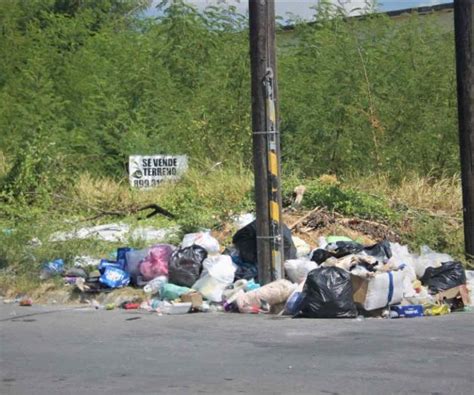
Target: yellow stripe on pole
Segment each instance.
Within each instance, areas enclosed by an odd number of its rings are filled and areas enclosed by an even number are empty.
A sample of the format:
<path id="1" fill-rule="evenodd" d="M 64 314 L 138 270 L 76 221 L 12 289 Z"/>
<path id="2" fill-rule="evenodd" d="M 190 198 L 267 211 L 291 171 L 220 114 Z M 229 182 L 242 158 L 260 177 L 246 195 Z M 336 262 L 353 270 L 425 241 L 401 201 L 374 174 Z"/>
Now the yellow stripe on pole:
<path id="1" fill-rule="evenodd" d="M 276 279 L 278 279 L 282 278 L 283 274 L 282 272 L 282 268 L 281 264 L 282 260 L 281 252 L 277 250 L 272 250 L 272 267 L 273 273 Z"/>
<path id="2" fill-rule="evenodd" d="M 278 176 L 278 163 L 277 156 L 275 152 L 271 151 L 269 154 L 268 160 L 269 162 L 269 172 L 274 176 Z"/>
<path id="3" fill-rule="evenodd" d="M 270 216 L 273 221 L 278 222 L 280 221 L 280 212 L 278 203 L 274 201 L 270 201 Z"/>

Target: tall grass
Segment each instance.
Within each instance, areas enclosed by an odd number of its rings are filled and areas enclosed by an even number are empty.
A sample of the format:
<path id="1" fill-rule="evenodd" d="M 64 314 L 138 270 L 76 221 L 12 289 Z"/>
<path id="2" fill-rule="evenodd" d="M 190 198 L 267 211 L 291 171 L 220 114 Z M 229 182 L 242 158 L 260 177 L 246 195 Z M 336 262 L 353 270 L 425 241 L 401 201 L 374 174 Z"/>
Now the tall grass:
<path id="1" fill-rule="evenodd" d="M 432 212 L 445 213 L 451 216 L 457 216 L 461 214 L 462 210 L 462 200 L 461 181 L 459 175 L 448 177 L 437 178 L 429 176 L 422 177 L 416 174 L 412 174 L 402 178 L 399 182 L 395 183 L 391 182 L 390 177 L 386 175 L 377 175 L 365 177 L 351 177 L 346 183 L 369 193 L 375 193 L 386 197 L 395 205 L 401 205 L 413 209 L 424 210 Z"/>

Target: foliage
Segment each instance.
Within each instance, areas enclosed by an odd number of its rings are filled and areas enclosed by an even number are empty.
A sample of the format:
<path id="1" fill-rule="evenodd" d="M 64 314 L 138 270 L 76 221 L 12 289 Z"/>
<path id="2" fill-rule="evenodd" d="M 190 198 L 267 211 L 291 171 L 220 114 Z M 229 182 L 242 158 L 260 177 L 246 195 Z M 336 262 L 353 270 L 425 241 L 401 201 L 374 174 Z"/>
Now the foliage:
<path id="1" fill-rule="evenodd" d="M 144 0 L 69 1 L 65 0 L 1 0 L 0 7 L 0 211 L 1 229 L 15 229 L 15 241 L 0 233 L 0 258 L 28 265 L 29 239 L 63 225 L 63 216 L 70 218 L 93 216 L 99 210 L 118 210 L 156 202 L 177 215 L 177 222 L 186 232 L 201 227 L 212 227 L 236 213 L 252 207 L 250 84 L 247 18 L 222 2 L 201 11 L 182 0 L 160 2 L 157 17 L 144 13 L 151 2 Z M 309 209 L 322 204 L 341 213 L 400 224 L 399 212 L 406 213 L 409 207 L 426 211 L 411 220 L 409 242 L 416 244 L 428 242 L 438 249 L 459 250 L 459 229 L 431 216 L 428 210 L 460 210 L 458 142 L 457 138 L 453 30 L 439 23 L 436 14 L 425 16 L 413 15 L 396 21 L 379 14 L 349 19 L 343 10 L 321 1 L 310 24 L 290 18 L 293 28 L 278 31 L 278 69 L 284 184 L 287 197 L 298 183 L 308 185 L 304 203 Z M 162 154 L 188 154 L 192 171 L 180 182 L 149 192 L 130 191 L 126 182 L 128 156 L 132 154 Z M 42 259 L 79 252 L 82 248 L 103 248 L 79 243 L 61 246 L 47 246 L 34 252 Z M 322 174 L 337 175 L 342 184 L 313 181 Z M 157 227 L 175 223 L 156 222 Z"/>
<path id="2" fill-rule="evenodd" d="M 10 157 L 18 156 L 26 143 L 47 136 L 54 145 L 51 156 L 63 155 L 71 159 L 72 169 L 117 177 L 125 176 L 128 154 L 173 153 L 187 154 L 196 162 L 204 160 L 250 166 L 251 148 L 247 20 L 232 7 L 221 4 L 200 11 L 183 1 L 162 1 L 157 18 L 145 17 L 143 11 L 148 2 L 143 0 L 119 0 L 70 2 L 62 0 L 37 0 L 29 3 L 7 0 L 0 3 L 2 38 L 0 44 L 0 134 L 0 150 Z M 396 22 L 383 15 L 370 15 L 363 18 L 347 18 L 342 9 L 334 9 L 330 2 L 319 2 L 312 25 L 293 19 L 294 30 L 280 32 L 279 69 L 282 145 L 284 166 L 305 175 L 386 172 L 395 179 L 410 169 L 421 174 L 455 174 L 458 170 L 453 43 L 452 30 L 440 25 L 435 16 L 413 16 Z M 408 141 L 412 149 L 405 150 Z"/>
<path id="3" fill-rule="evenodd" d="M 397 218 L 395 211 L 390 208 L 390 203 L 383 197 L 359 191 L 353 188 L 343 187 L 336 184 L 330 184 L 322 182 L 319 180 L 293 180 L 289 179 L 284 185 L 283 198 L 287 200 L 292 195 L 294 187 L 300 184 L 304 185 L 306 189 L 302 203 L 304 208 L 311 209 L 318 207 L 324 207 L 348 216 L 354 216 L 366 219 L 372 219 L 384 221 L 395 221 Z"/>
<path id="4" fill-rule="evenodd" d="M 347 19 L 341 12 L 328 19 L 324 8 L 316 15 L 314 24 L 298 23 L 295 29 L 296 45 L 287 46 L 280 62 L 281 105 L 284 158 L 307 175 L 316 175 L 326 172 L 342 175 L 352 172 L 365 173 L 382 172 L 391 174 L 395 180 L 409 170 L 425 174 L 429 172 L 454 174 L 459 168 L 456 128 L 455 72 L 452 28 L 441 25 L 436 15 L 421 17 L 415 14 L 405 19 L 396 21 L 379 14 Z"/>

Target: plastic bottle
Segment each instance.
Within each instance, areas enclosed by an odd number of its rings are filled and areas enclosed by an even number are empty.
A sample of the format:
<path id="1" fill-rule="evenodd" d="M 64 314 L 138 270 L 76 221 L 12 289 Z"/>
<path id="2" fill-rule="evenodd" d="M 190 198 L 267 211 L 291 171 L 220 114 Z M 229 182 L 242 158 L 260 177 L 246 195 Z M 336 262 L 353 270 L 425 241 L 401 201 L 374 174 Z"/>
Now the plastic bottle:
<path id="1" fill-rule="evenodd" d="M 144 292 L 150 294 L 154 294 L 160 291 L 160 290 L 163 286 L 165 284 L 168 282 L 168 278 L 165 276 L 158 276 L 152 280 L 143 288 Z"/>

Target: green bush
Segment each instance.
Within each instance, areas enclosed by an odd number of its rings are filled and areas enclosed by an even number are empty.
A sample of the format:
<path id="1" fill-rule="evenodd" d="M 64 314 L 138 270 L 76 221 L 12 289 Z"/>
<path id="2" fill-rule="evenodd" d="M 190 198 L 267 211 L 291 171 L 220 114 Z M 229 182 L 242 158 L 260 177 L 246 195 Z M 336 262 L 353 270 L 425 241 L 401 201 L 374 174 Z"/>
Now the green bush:
<path id="1" fill-rule="evenodd" d="M 396 212 L 390 208 L 389 202 L 385 198 L 362 192 L 352 188 L 344 188 L 340 186 L 324 184 L 318 180 L 307 180 L 299 181 L 290 179 L 288 182 L 284 183 L 283 196 L 287 201 L 293 193 L 294 188 L 299 184 L 305 185 L 306 189 L 302 203 L 303 207 L 310 209 L 320 206 L 336 211 L 344 215 L 351 216 L 355 216 L 360 218 L 386 221 L 395 220 L 397 216 Z"/>

